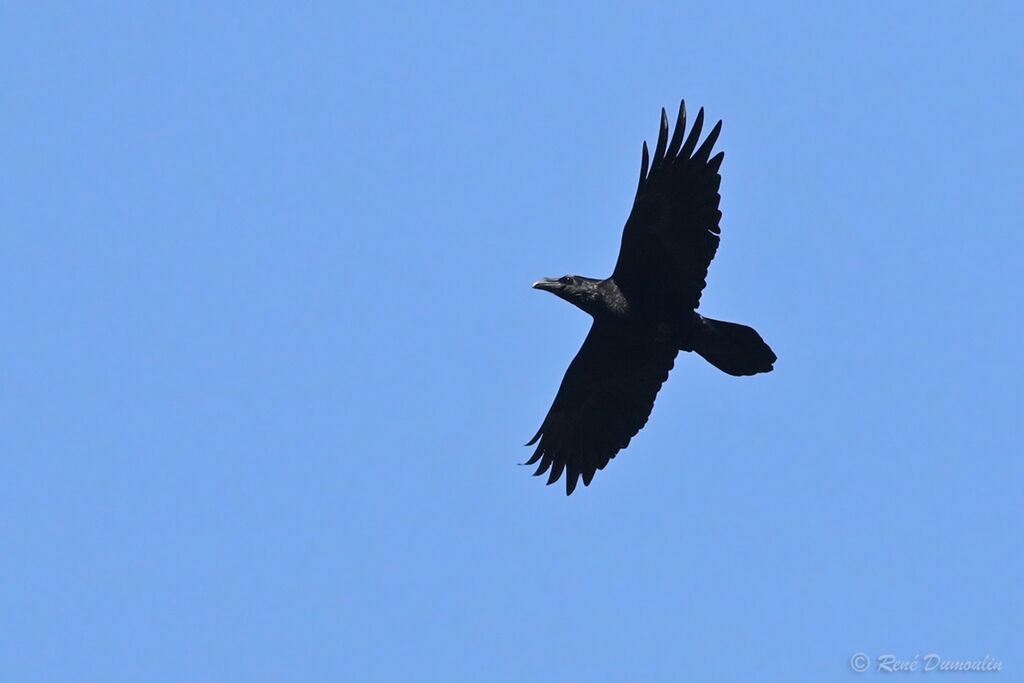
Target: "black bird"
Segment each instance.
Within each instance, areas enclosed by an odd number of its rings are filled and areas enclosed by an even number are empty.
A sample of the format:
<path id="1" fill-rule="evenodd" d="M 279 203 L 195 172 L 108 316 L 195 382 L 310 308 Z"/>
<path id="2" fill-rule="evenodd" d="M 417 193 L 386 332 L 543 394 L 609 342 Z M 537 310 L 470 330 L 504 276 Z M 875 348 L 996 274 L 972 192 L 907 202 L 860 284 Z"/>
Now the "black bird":
<path id="1" fill-rule="evenodd" d="M 701 108 L 684 143 L 687 115 L 682 101 L 671 141 L 667 113 L 662 109 L 659 137 L 652 159 L 644 141 L 639 183 L 632 209 L 625 225 L 618 259 L 611 277 L 603 280 L 571 275 L 535 282 L 533 288 L 549 291 L 593 316 L 593 323 L 585 341 L 568 368 L 553 403 L 537 434 L 527 445 L 538 445 L 527 465 L 539 462 L 535 476 L 550 470 L 547 484 L 553 484 L 565 471 L 567 496 L 573 492 L 581 475 L 586 486 L 647 422 L 659 389 L 668 376 L 678 351 L 695 351 L 714 366 L 730 375 L 743 376 L 772 371 L 776 356 L 755 330 L 743 325 L 706 318 L 696 312 L 708 270 L 719 243 L 720 168 L 725 153 L 710 154 L 722 128 L 719 121 L 698 149 L 704 114 Z"/>

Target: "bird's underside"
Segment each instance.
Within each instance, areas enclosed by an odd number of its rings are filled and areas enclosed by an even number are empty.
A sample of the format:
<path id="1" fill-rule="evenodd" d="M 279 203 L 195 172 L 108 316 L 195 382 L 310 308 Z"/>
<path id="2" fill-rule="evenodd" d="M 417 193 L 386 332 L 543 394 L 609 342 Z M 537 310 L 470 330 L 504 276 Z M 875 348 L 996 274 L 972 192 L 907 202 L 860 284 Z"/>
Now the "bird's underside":
<path id="1" fill-rule="evenodd" d="M 719 121 L 698 149 L 704 116 L 701 108 L 687 137 L 685 106 L 681 103 L 677 122 L 670 140 L 667 115 L 663 109 L 659 136 L 653 157 L 644 142 L 640 178 L 634 205 L 625 226 L 619 256 L 612 276 L 604 280 L 573 276 L 539 281 L 533 287 L 550 291 L 594 316 L 589 334 L 565 374 L 554 401 L 537 434 L 527 445 L 537 445 L 527 464 L 537 464 L 536 475 L 548 474 L 548 485 L 566 475 L 566 494 L 573 493 L 581 477 L 585 486 L 647 423 L 657 394 L 668 375 L 680 350 L 695 351 L 715 366 L 731 375 L 748 375 L 771 371 L 776 356 L 752 328 L 702 317 L 696 313 L 707 272 L 719 244 L 719 170 L 724 154 L 709 156 L 722 126 Z"/>

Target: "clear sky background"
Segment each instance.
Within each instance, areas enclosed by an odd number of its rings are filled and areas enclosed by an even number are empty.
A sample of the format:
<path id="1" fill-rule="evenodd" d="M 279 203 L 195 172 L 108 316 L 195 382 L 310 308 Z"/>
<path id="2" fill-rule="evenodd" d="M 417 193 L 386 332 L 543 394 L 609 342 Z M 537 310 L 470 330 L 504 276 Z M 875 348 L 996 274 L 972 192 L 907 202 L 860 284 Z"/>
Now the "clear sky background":
<path id="1" fill-rule="evenodd" d="M 882 678 L 849 670 L 851 654 L 1002 659 L 1004 673 L 956 680 L 1024 680 L 1021 268 L 1024 264 L 1024 11 L 1019 3 L 539 3 L 513 5 L 6 3 L 0 11 L 0 678 L 12 681 L 816 681 Z M 681 355 L 646 428 L 589 487 L 568 498 L 518 465 L 590 323 L 584 314 L 529 285 L 540 276 L 610 273 L 635 187 L 642 141 L 656 138 L 659 109 L 682 99 L 724 121 L 723 240 L 702 303 L 703 313 L 756 326 L 780 356 L 774 374 L 736 380 L 689 354 Z"/>

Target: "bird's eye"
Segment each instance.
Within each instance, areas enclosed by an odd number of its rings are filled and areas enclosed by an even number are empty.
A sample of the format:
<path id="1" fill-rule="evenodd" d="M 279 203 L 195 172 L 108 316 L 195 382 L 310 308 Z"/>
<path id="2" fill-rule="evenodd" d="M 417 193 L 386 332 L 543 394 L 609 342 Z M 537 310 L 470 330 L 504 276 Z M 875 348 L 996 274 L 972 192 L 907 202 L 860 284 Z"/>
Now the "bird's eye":
<path id="1" fill-rule="evenodd" d="M 569 285 L 574 284 L 574 278 L 570 276 L 564 276 L 559 279 L 559 282 L 564 285 Z"/>

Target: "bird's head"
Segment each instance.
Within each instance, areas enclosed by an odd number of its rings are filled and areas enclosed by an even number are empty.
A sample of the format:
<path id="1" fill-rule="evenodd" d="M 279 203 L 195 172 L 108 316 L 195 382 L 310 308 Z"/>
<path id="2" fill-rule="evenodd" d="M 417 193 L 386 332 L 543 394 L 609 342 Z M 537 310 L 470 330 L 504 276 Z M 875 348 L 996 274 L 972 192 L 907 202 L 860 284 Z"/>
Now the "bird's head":
<path id="1" fill-rule="evenodd" d="M 574 275 L 568 275 L 558 278 L 544 278 L 532 284 L 532 288 L 550 292 L 593 315 L 599 310 L 601 302 L 601 294 L 598 286 L 601 280 Z"/>

